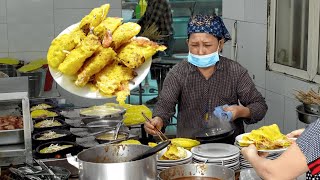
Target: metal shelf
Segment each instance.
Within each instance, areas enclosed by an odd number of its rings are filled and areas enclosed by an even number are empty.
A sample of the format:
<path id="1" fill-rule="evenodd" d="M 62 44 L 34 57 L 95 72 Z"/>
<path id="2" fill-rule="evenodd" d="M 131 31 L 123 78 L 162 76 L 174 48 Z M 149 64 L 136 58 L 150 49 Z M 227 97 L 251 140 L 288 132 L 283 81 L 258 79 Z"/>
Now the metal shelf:
<path id="1" fill-rule="evenodd" d="M 10 145 L 6 145 L 0 146 L 0 166 L 6 166 L 12 164 L 21 164 L 25 162 L 32 163 L 32 143 L 31 138 L 32 124 L 30 116 L 30 111 L 28 93 L 28 86 L 23 87 L 19 85 L 21 85 L 23 81 L 27 81 L 26 78 L 15 78 L 5 85 L 10 89 L 10 86 L 20 86 L 21 90 L 16 90 L 19 92 L 10 92 L 0 93 L 0 102 L 6 102 L 10 101 L 12 102 L 21 103 L 22 105 L 23 127 L 24 141 L 22 144 Z M 0 80 L 0 84 L 4 81 Z M 12 79 L 10 78 L 3 78 L 6 79 Z"/>

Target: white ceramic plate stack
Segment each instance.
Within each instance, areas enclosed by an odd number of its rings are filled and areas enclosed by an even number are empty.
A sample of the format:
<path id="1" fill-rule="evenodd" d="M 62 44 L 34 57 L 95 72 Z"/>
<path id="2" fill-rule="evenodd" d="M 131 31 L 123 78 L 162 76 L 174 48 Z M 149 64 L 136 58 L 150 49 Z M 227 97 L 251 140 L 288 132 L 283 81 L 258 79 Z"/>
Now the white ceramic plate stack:
<path id="1" fill-rule="evenodd" d="M 240 167 L 240 160 L 239 162 L 240 151 L 238 147 L 232 145 L 220 143 L 211 143 L 207 144 L 203 144 L 195 147 L 190 150 L 193 154 L 193 163 L 203 163 L 205 162 L 211 164 L 222 165 L 227 167 L 233 170 L 238 170 Z"/>
<path id="2" fill-rule="evenodd" d="M 252 168 L 251 164 L 245 159 L 244 158 L 241 153 L 240 158 L 240 169 L 243 169 Z M 272 160 L 277 158 L 283 153 L 281 152 L 277 153 L 270 154 L 265 158 Z"/>
<path id="3" fill-rule="evenodd" d="M 275 159 L 281 155 L 286 149 L 287 148 L 279 148 L 281 149 L 267 150 L 257 150 L 260 152 L 266 152 L 270 154 L 265 158 L 272 160 Z M 241 153 L 240 158 L 240 169 L 243 169 L 252 168 L 251 164 L 246 160 L 244 158 Z M 244 134 L 241 134 L 236 137 L 234 145 L 238 147 L 240 149 L 243 147 L 240 147 L 238 142 L 242 139 L 242 137 Z M 245 133 L 245 134 L 249 134 L 250 133 Z"/>
<path id="4" fill-rule="evenodd" d="M 169 168 L 173 166 L 179 165 L 188 164 L 192 162 L 192 153 L 188 150 L 185 149 L 186 153 L 187 151 L 187 156 L 185 158 L 177 160 L 162 160 L 158 159 L 167 151 L 167 148 L 164 149 L 158 153 L 157 158 L 157 170 L 160 171 L 164 170 L 165 169 Z"/>

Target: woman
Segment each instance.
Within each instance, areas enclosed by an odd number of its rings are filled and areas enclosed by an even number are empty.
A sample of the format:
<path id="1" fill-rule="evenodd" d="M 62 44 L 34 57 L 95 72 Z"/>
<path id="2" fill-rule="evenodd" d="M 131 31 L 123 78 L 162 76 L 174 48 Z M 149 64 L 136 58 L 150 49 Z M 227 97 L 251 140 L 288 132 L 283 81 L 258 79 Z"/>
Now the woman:
<path id="1" fill-rule="evenodd" d="M 287 135 L 289 137 L 298 137 L 297 141 L 292 144 L 280 157 L 274 160 L 269 160 L 259 156 L 256 147 L 253 145 L 242 149 L 241 152 L 245 158 L 249 161 L 259 176 L 266 180 L 290 180 L 295 178 L 306 172 L 308 173 L 306 179 L 319 180 L 320 164 L 320 121 L 319 119 L 314 123 L 309 125 L 309 127 L 305 130 L 298 130 L 294 131 Z"/>
<path id="2" fill-rule="evenodd" d="M 235 136 L 239 134 L 244 133 L 243 118 L 246 118 L 245 123 L 251 124 L 257 122 L 263 118 L 267 110 L 267 106 L 263 97 L 257 90 L 246 69 L 236 62 L 218 55 L 222 49 L 225 41 L 230 40 L 230 36 L 221 18 L 217 16 L 209 16 L 197 15 L 189 20 L 187 31 L 189 38 L 187 42 L 189 50 L 188 60 L 179 63 L 173 67 L 167 75 L 165 80 L 157 103 L 153 113 L 153 118 L 151 123 L 145 122 L 145 129 L 148 134 L 156 135 L 155 126 L 159 129 L 165 128 L 169 124 L 169 120 L 175 113 L 175 108 L 178 104 L 177 129 L 177 137 L 193 137 L 194 134 L 207 126 L 208 115 L 211 115 L 215 109 L 218 116 L 225 111 L 228 120 L 232 122 L 236 127 L 234 135 L 226 141 L 233 144 Z"/>

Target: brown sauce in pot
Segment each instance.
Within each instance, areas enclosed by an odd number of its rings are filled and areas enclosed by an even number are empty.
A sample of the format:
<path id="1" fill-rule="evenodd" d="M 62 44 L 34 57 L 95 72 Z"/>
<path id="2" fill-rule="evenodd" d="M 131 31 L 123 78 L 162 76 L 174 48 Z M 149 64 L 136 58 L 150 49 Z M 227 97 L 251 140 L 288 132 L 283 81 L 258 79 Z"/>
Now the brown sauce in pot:
<path id="1" fill-rule="evenodd" d="M 195 176 L 190 176 L 188 177 L 182 177 L 172 179 L 174 180 L 222 180 L 220 179 L 211 177 L 207 177 Z"/>

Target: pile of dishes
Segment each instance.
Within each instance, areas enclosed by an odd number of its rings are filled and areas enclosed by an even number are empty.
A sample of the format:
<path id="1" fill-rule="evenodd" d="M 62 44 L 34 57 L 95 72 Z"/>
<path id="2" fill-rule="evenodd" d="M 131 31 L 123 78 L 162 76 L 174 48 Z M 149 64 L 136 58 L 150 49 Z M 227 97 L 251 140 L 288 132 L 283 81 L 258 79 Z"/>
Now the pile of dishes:
<path id="1" fill-rule="evenodd" d="M 229 168 L 233 170 L 238 170 L 240 167 L 240 162 L 239 160 L 240 152 L 239 148 L 233 145 L 226 144 L 220 143 L 209 143 L 207 144 L 202 144 L 191 149 L 191 151 L 193 154 L 193 162 L 196 163 L 205 163 L 210 164 L 221 165 Z"/>
<path id="2" fill-rule="evenodd" d="M 164 170 L 173 166 L 186 164 L 190 164 L 192 161 L 192 154 L 189 150 L 183 149 L 186 153 L 186 157 L 180 159 L 174 160 L 167 160 L 161 159 L 161 158 L 168 149 L 169 148 L 164 148 L 163 150 L 158 153 L 157 158 L 157 170 L 160 171 Z"/>
<path id="3" fill-rule="evenodd" d="M 241 153 L 240 158 L 240 169 L 245 169 L 252 168 L 251 164 L 245 159 L 244 158 Z M 270 154 L 265 158 L 272 160 L 277 158 L 283 153 L 281 152 L 276 152 L 271 154 Z"/>

